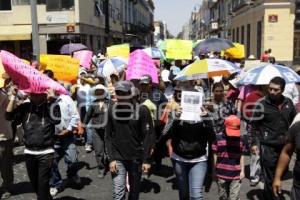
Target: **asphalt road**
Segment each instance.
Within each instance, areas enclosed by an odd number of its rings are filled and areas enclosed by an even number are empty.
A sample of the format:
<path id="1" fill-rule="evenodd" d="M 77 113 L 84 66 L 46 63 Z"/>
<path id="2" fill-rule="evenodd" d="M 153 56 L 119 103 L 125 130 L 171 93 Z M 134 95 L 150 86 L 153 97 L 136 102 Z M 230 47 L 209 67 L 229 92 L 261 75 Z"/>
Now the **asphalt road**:
<path id="1" fill-rule="evenodd" d="M 59 193 L 55 199 L 64 200 L 107 200 L 112 199 L 112 184 L 110 174 L 106 175 L 104 179 L 99 179 L 97 176 L 96 164 L 93 152 L 89 154 L 85 153 L 84 148 L 80 146 L 78 147 L 79 155 L 79 162 L 77 166 L 79 171 L 79 174 L 82 180 L 82 184 L 80 187 L 73 185 L 66 185 L 66 188 L 60 193 Z M 143 182 L 140 197 L 141 200 L 151 200 L 155 199 L 162 200 L 168 199 L 169 200 L 178 200 L 178 191 L 176 187 L 175 178 L 171 166 L 171 161 L 167 158 L 163 160 L 163 169 L 159 174 L 155 174 L 150 177 L 150 180 Z M 35 198 L 30 184 L 28 180 L 26 169 L 24 163 L 24 158 L 23 153 L 24 147 L 15 147 L 15 163 L 14 167 L 15 177 L 14 195 L 10 199 L 15 200 L 19 200 L 23 199 L 28 200 L 34 200 Z M 250 200 L 263 199 L 261 195 L 261 185 L 254 187 L 249 187 L 249 179 L 245 178 L 242 182 L 241 195 L 241 200 L 252 199 Z M 205 192 L 205 199 L 213 200 L 217 199 L 217 195 L 218 191 L 216 183 L 212 183 L 210 190 Z M 284 188 L 285 196 L 289 199 L 288 195 L 292 184 L 291 173 L 289 173 L 284 182 Z M 62 159 L 60 165 L 60 169 L 64 179 L 66 169 Z M 247 164 L 246 169 L 246 173 L 249 174 L 249 167 Z M 247 160 L 246 164 L 249 163 L 248 157 Z"/>

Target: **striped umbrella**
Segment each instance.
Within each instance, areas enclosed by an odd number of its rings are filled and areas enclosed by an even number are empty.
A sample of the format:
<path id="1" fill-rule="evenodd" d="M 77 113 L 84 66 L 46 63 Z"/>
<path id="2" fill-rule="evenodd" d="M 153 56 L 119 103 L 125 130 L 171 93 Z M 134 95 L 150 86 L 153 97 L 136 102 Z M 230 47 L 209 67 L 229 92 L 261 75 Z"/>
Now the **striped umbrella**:
<path id="1" fill-rule="evenodd" d="M 175 78 L 175 80 L 183 81 L 188 80 L 194 80 L 204 78 L 219 76 L 226 76 L 233 73 L 241 71 L 239 70 L 241 69 L 229 61 L 218 59 L 205 59 L 203 60 L 197 60 L 193 63 L 189 65 L 180 72 Z"/>
<path id="2" fill-rule="evenodd" d="M 278 76 L 283 78 L 286 82 L 287 83 L 291 83 L 300 82 L 300 76 L 290 68 L 285 66 L 269 64 L 267 64 L 267 65 L 255 67 L 246 72 L 245 76 L 244 74 L 243 76 L 239 82 L 239 84 L 243 84 L 244 85 L 248 84 L 259 85 L 265 85 L 269 84 L 270 80 L 275 77 Z"/>

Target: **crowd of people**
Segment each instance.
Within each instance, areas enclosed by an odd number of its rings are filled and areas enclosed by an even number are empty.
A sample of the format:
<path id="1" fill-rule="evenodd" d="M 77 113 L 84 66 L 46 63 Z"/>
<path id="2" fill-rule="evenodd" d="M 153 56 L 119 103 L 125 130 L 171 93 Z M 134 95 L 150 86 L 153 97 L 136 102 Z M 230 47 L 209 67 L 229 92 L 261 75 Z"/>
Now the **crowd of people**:
<path id="1" fill-rule="evenodd" d="M 50 89 L 45 93 L 24 92 L 16 86 L 7 74 L 3 75 L 5 82 L 0 94 L 0 170 L 3 181 L 1 189 L 2 199 L 10 198 L 14 182 L 13 162 L 14 158 L 13 154 L 14 140 L 23 138 L 25 162 L 28 176 L 38 200 L 51 200 L 64 188 L 58 162 L 63 158 L 67 167 L 67 181 L 76 184 L 81 184 L 81 180 L 74 166 L 78 161 L 77 143 L 84 143 L 87 154 L 94 150 L 99 179 L 111 173 L 113 198 L 117 200 L 125 199 L 127 191 L 129 200 L 139 199 L 142 178 L 150 178 L 154 170 L 161 170 L 163 158 L 167 157 L 171 159 L 178 186 L 180 200 L 204 199 L 203 190 L 205 180 L 215 180 L 218 185 L 218 195 L 214 198 L 236 200 L 240 199 L 241 182 L 245 175 L 245 156 L 250 154 L 250 185 L 255 186 L 260 182 L 264 183 L 264 200 L 281 199 L 282 178 L 294 151 L 297 155 L 290 198 L 294 200 L 300 199 L 300 134 L 298 134 L 300 123 L 296 116 L 296 106 L 299 102 L 299 95 L 296 84 L 287 84 L 282 77 L 274 77 L 268 85 L 237 85 L 236 78 L 243 75 L 243 67 L 241 63 L 241 72 L 216 80 L 210 78 L 185 81 L 178 81 L 173 78 L 187 65 L 179 60 L 172 64 L 165 62 L 158 66 L 159 75 L 159 84 L 154 83 L 151 76 L 145 74 L 138 80 L 125 81 L 125 72 L 115 73 L 106 78 L 97 72 L 97 62 L 93 62 L 91 70 L 80 69 L 77 84 L 68 86 L 69 95 L 59 94 Z M 189 121 L 181 119 L 181 94 L 186 91 L 203 93 L 203 105 L 199 114 L 201 120 Z M 54 74 L 51 70 L 44 70 L 44 74 L 56 81 Z M 100 62 L 104 57 L 99 55 L 92 59 Z M 201 59 L 206 57 L 202 54 Z"/>

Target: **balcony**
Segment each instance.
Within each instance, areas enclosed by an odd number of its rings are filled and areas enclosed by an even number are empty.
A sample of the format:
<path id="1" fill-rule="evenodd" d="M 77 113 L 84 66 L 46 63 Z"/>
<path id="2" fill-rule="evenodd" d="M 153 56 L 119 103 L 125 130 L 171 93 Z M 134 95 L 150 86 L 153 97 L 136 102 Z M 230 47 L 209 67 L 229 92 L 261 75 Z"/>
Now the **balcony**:
<path id="1" fill-rule="evenodd" d="M 233 0 L 232 3 L 232 11 L 234 12 L 242 8 L 243 7 L 250 5 L 255 1 L 252 0 Z"/>

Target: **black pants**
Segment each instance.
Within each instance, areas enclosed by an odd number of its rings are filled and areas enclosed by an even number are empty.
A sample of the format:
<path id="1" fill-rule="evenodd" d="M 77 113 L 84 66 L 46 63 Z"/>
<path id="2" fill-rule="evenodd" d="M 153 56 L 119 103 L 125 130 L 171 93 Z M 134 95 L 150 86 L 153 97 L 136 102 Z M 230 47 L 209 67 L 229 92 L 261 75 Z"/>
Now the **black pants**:
<path id="1" fill-rule="evenodd" d="M 54 158 L 54 154 L 36 155 L 32 155 L 26 154 L 25 156 L 25 160 L 27 171 L 29 178 L 34 190 L 37 195 L 37 200 L 51 200 L 52 198 L 50 194 L 50 187 L 49 183 L 51 175 L 51 171 Z"/>
<path id="2" fill-rule="evenodd" d="M 285 199 L 282 197 L 275 197 L 273 194 L 272 188 L 272 184 L 274 179 L 277 163 L 279 159 L 280 154 L 283 147 L 281 146 L 277 147 L 273 147 L 264 145 L 261 145 L 260 150 L 261 161 L 262 171 L 265 183 L 264 186 L 264 199 L 267 200 L 276 200 Z"/>
<path id="3" fill-rule="evenodd" d="M 105 165 L 105 155 L 104 157 L 105 149 L 104 138 L 105 130 L 103 129 L 92 129 L 93 133 L 92 132 L 93 147 L 95 151 L 95 156 L 96 160 L 99 170 L 104 170 L 106 166 Z"/>
<path id="4" fill-rule="evenodd" d="M 13 171 L 13 140 L 10 140 L 6 141 L 1 141 L 0 144 L 0 171 L 2 179 L 2 188 L 5 190 L 11 191 L 13 183 L 14 176 Z"/>

